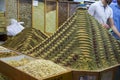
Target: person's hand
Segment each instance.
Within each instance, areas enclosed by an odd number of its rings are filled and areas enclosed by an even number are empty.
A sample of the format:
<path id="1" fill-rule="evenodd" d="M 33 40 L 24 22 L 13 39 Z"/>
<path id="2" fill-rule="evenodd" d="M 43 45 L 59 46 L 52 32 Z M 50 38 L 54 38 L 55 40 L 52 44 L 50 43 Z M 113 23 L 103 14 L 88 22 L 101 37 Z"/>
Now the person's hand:
<path id="1" fill-rule="evenodd" d="M 103 27 L 107 29 L 110 29 L 110 26 L 107 24 L 102 24 Z"/>
<path id="2" fill-rule="evenodd" d="M 120 32 L 118 35 L 120 39 Z"/>

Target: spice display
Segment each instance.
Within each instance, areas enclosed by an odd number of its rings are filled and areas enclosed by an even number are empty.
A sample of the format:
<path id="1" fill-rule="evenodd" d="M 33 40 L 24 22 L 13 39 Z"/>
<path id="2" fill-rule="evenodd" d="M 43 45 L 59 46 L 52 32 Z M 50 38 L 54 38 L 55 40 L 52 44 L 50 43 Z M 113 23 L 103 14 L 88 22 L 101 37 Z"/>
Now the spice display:
<path id="1" fill-rule="evenodd" d="M 41 30 L 43 33 L 44 31 L 44 3 L 43 2 L 39 2 L 38 5 L 39 6 L 33 6 L 33 24 L 34 28 Z M 39 17 L 38 18 L 38 16 L 39 16 Z"/>
<path id="2" fill-rule="evenodd" d="M 59 18 L 59 26 L 67 20 L 68 16 L 68 14 L 66 13 L 68 13 L 67 9 L 68 9 L 67 3 L 59 2 L 59 14 L 58 12 Z M 69 8 L 72 9 L 73 9 L 73 7 Z M 71 12 L 73 11 L 69 11 L 69 13 Z M 70 6 L 69 5 L 69 7 L 70 7 Z M 62 16 L 61 17 L 61 15 L 62 15 Z"/>
<path id="3" fill-rule="evenodd" d="M 13 56 L 20 55 L 15 52 L 11 52 L 13 51 L 9 52 L 0 52 L 0 58 L 8 57 Z"/>
<path id="4" fill-rule="evenodd" d="M 24 53 L 25 51 L 30 49 L 39 43 L 40 43 L 48 37 L 49 36 L 47 36 L 39 30 L 32 28 L 25 28 L 22 32 L 15 36 L 11 38 L 10 38 L 3 44 L 2 45 L 6 47 L 11 48 L 20 52 Z"/>
<path id="5" fill-rule="evenodd" d="M 8 57 L 13 56 L 20 55 L 14 51 L 13 51 L 2 46 L 0 46 L 0 58 Z"/>
<path id="6" fill-rule="evenodd" d="M 18 60 L 19 61 L 13 60 L 7 61 L 7 63 L 15 67 L 19 67 L 24 65 L 30 62 L 30 59 L 26 58 L 22 58 L 24 59 Z"/>
<path id="7" fill-rule="evenodd" d="M 6 22 L 7 20 L 7 26 L 9 24 L 9 20 L 12 18 L 17 20 L 19 17 L 19 21 L 21 21 L 25 23 L 24 27 L 32 27 L 32 0 L 19 0 L 21 1 L 16 0 L 12 0 L 8 2 L 6 2 L 7 6 L 7 13 L 6 11 L 7 15 L 6 18 L 7 16 Z"/>
<path id="8" fill-rule="evenodd" d="M 17 4 L 17 0 L 12 0 L 8 2 L 6 2 L 7 6 L 7 11 L 6 9 L 7 17 L 6 15 L 7 20 L 6 18 L 7 22 L 6 26 L 7 24 L 8 26 L 10 21 L 8 20 L 12 19 L 16 19 L 16 21 L 18 16 L 17 13 L 18 15 L 17 11 L 18 13 L 17 7 L 18 9 Z"/>
<path id="9" fill-rule="evenodd" d="M 56 11 L 54 10 L 55 11 L 51 11 L 46 14 L 46 32 L 50 33 L 54 33 L 56 30 Z M 51 27 L 52 25 L 52 29 Z M 51 19 L 52 19 L 52 20 L 51 21 Z M 51 25 L 51 23 L 52 23 L 52 24 Z"/>
<path id="10" fill-rule="evenodd" d="M 34 60 L 36 61 L 31 61 L 31 62 L 19 68 L 20 69 L 33 76 L 37 78 L 38 79 L 44 78 L 45 77 L 49 77 L 49 76 L 57 74 L 63 72 L 67 71 L 67 70 L 60 66 L 56 64 L 51 61 L 47 60 Z"/>
<path id="11" fill-rule="evenodd" d="M 4 51 L 9 52 L 10 50 L 2 46 L 0 46 L 0 52 L 6 52 Z"/>
<path id="12" fill-rule="evenodd" d="M 58 64 L 63 64 L 61 65 L 66 66 L 74 69 L 83 70 L 98 70 L 103 69 L 108 67 L 113 66 L 118 64 L 120 60 L 120 43 L 112 37 L 106 29 L 102 27 L 102 25 L 97 22 L 93 17 L 88 14 L 86 10 L 81 10 L 78 9 L 74 15 L 67 21 L 66 21 L 64 25 L 59 28 L 53 35 L 48 38 L 43 42 L 34 47 L 30 50 L 29 49 L 27 53 L 32 53 L 31 55 L 35 57 L 47 59 L 52 61 Z M 103 34 L 104 31 L 104 36 Z"/>
<path id="13" fill-rule="evenodd" d="M 44 15 L 46 15 L 46 27 L 45 25 L 46 29 L 45 27 L 46 30 L 45 31 L 49 33 L 54 33 L 56 30 L 56 12 L 54 9 L 53 11 L 51 7 L 53 7 L 54 8 L 52 4 L 52 6 L 48 5 L 47 6 L 47 10 L 50 11 L 45 14 L 44 13 L 44 3 L 40 1 L 38 4 L 39 5 L 32 8 L 34 8 L 33 17 L 33 26 L 37 29 L 41 29 L 39 30 L 44 31 Z"/>
<path id="14" fill-rule="evenodd" d="M 20 21 L 22 21 L 26 24 L 23 26 L 28 27 L 32 27 L 32 0 L 19 0 L 19 17 Z"/>
<path id="15" fill-rule="evenodd" d="M 81 9 L 79 9 L 60 27 L 59 28 L 54 34 L 47 38 L 43 39 L 41 43 L 39 43 L 40 38 L 39 34 L 35 34 L 37 33 L 32 28 L 30 32 L 25 31 L 27 32 L 27 35 L 33 35 L 31 36 L 26 36 L 24 33 L 24 37 L 22 34 L 23 41 L 20 36 L 15 39 L 17 40 L 13 40 L 14 42 L 10 43 L 10 44 L 6 42 L 5 45 L 8 46 L 14 47 L 15 49 L 19 49 L 19 51 L 23 52 L 26 54 L 28 54 L 34 57 L 41 58 L 45 59 L 50 60 L 58 64 L 75 69 L 82 70 L 99 70 L 116 65 L 120 62 L 120 43 L 111 36 L 108 31 L 91 16 L 86 12 L 88 11 Z M 15 44 L 19 44 L 18 45 L 16 48 Z M 104 36 L 103 34 L 104 32 Z M 22 41 L 22 45 L 21 43 Z M 24 46 L 23 44 L 24 42 Z"/>
<path id="16" fill-rule="evenodd" d="M 1 12 L 0 10 L 0 32 L 5 33 L 6 32 L 5 29 L 6 31 L 5 22 L 4 12 Z"/>

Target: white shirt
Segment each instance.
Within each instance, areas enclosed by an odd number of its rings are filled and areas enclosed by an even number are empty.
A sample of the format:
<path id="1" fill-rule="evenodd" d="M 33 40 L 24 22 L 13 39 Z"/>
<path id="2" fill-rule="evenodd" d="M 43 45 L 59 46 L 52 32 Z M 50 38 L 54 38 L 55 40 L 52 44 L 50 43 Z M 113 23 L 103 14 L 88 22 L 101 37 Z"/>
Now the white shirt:
<path id="1" fill-rule="evenodd" d="M 91 15 L 95 17 L 95 19 L 97 19 L 99 23 L 103 24 L 107 23 L 108 18 L 113 18 L 113 12 L 111 8 L 107 5 L 105 8 L 103 4 L 101 1 L 98 1 L 98 2 L 91 4 L 88 10 L 88 13 Z"/>

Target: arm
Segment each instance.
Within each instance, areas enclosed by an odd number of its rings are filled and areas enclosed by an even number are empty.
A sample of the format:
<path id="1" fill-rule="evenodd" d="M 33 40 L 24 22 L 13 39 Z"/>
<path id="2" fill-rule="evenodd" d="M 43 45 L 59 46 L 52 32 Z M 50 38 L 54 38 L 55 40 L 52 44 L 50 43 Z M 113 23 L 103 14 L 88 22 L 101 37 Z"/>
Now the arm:
<path id="1" fill-rule="evenodd" d="M 114 22 L 112 18 L 109 18 L 110 25 L 113 31 L 120 37 L 120 34 L 116 27 L 115 28 Z"/>
<path id="2" fill-rule="evenodd" d="M 112 29 L 114 33 L 116 33 L 120 38 L 120 32 L 119 32 L 114 24 L 113 17 L 113 11 L 110 7 L 111 11 L 110 9 L 111 13 L 111 14 L 109 18 L 108 19 L 110 26 Z"/>

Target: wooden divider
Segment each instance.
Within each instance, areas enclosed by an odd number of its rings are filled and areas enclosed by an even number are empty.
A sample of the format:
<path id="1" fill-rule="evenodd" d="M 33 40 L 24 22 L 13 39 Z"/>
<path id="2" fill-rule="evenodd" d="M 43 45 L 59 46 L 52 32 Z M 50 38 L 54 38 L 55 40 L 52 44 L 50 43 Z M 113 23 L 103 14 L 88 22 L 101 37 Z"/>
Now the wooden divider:
<path id="1" fill-rule="evenodd" d="M 72 71 L 73 75 L 73 80 L 82 80 L 79 78 L 84 77 L 88 77 L 86 76 L 95 77 L 95 80 L 99 80 L 99 75 L 100 73 L 96 71 L 97 72 L 91 71 L 84 71 L 74 70 Z"/>
<path id="2" fill-rule="evenodd" d="M 44 80 L 73 80 L 72 73 L 72 71 L 68 71 L 68 72 L 61 73 L 57 75 L 53 76 L 43 79 Z"/>
<path id="3" fill-rule="evenodd" d="M 119 65 L 112 66 L 108 68 L 104 69 L 97 70 L 89 71 L 82 71 L 76 70 L 72 70 L 73 76 L 73 80 L 81 80 L 80 77 L 89 77 L 89 76 L 94 78 L 94 77 L 96 78 L 91 80 L 106 80 L 106 79 L 110 80 L 114 80 L 115 78 L 115 74 L 117 70 L 120 65 L 118 64 Z M 89 80 L 88 78 L 87 80 Z M 111 79 L 108 79 L 109 78 Z"/>
<path id="4" fill-rule="evenodd" d="M 8 64 L 0 60 L 0 73 L 1 73 L 9 78 L 13 80 L 73 80 L 72 77 L 72 72 L 73 71 L 69 70 L 65 72 L 60 73 L 56 75 L 52 75 L 49 77 L 47 77 L 43 79 L 37 79 L 34 77 L 16 68 L 12 66 L 11 66 Z"/>
<path id="5" fill-rule="evenodd" d="M 116 71 L 119 66 L 120 65 L 115 65 L 117 66 L 110 67 L 106 69 L 102 70 L 101 68 L 101 70 L 87 71 L 73 70 L 69 70 L 65 72 L 60 73 L 56 75 L 54 75 L 41 79 L 39 79 L 40 80 L 81 80 L 81 77 L 86 78 L 88 78 L 84 80 L 89 80 L 89 78 L 93 80 L 104 80 L 108 78 L 110 78 L 110 80 L 114 80 L 115 79 L 115 75 Z M 11 66 L 8 64 L 0 60 L 0 73 L 1 73 L 11 79 L 14 80 L 39 80 L 37 79 L 36 78 L 16 68 Z"/>

